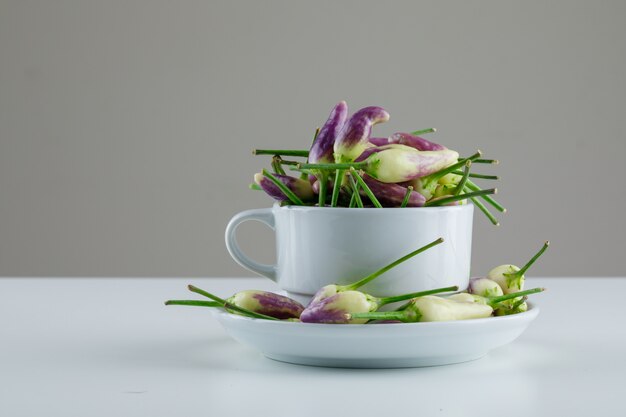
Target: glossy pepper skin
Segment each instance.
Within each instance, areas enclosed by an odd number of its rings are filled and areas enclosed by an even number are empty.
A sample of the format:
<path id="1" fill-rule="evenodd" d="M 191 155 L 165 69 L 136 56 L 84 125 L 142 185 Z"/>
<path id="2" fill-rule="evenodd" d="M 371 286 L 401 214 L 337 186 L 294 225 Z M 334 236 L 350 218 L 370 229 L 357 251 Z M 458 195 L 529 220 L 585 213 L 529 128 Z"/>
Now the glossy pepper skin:
<path id="1" fill-rule="evenodd" d="M 411 147 L 420 151 L 438 151 L 447 149 L 445 146 L 435 143 L 421 137 L 412 135 L 409 133 L 405 133 L 399 132 L 391 135 L 388 139 L 388 143 L 405 145 Z"/>
<path id="2" fill-rule="evenodd" d="M 286 319 L 299 318 L 305 306 L 290 298 L 270 292 L 257 290 L 247 290 L 236 293 L 226 301 L 231 304 L 261 314 L 280 319 Z"/>
<path id="3" fill-rule="evenodd" d="M 365 173 L 362 173 L 362 177 L 364 181 L 382 205 L 386 207 L 399 207 L 402 203 L 407 192 L 407 188 L 400 185 L 391 183 L 387 184 L 379 181 L 370 176 Z M 423 207 L 426 201 L 425 197 L 416 191 L 412 191 L 408 201 L 407 207 Z"/>
<path id="4" fill-rule="evenodd" d="M 367 295 L 359 291 L 344 291 L 342 292 L 337 292 L 316 302 L 311 302 L 301 314 L 300 320 L 305 323 L 347 324 L 362 324 L 367 322 L 367 319 L 349 319 L 346 314 L 357 313 L 365 313 L 373 311 L 378 307 Z"/>
<path id="5" fill-rule="evenodd" d="M 316 198 L 311 185 L 309 181 L 285 175 L 275 174 L 273 175 L 303 201 L 312 201 Z M 253 180 L 271 197 L 278 201 L 284 201 L 288 199 L 278 187 L 261 173 L 256 173 Z"/>
<path id="6" fill-rule="evenodd" d="M 439 171 L 457 162 L 459 156 L 457 152 L 447 149 L 439 151 L 419 151 L 408 146 L 397 144 L 393 144 L 384 146 L 365 149 L 358 157 L 356 162 L 367 162 L 366 167 L 362 168 L 367 174 L 381 182 L 386 183 L 395 183 L 404 182 L 430 175 Z"/>
<path id="7" fill-rule="evenodd" d="M 352 162 L 370 145 L 369 140 L 372 128 L 376 124 L 385 122 L 389 120 L 389 113 L 382 108 L 375 106 L 362 108 L 352 115 L 345 124 L 334 143 L 334 160 L 339 163 Z"/>
<path id="8" fill-rule="evenodd" d="M 341 101 L 333 108 L 327 120 L 319 132 L 309 151 L 308 163 L 330 163 L 334 162 L 334 144 L 346 121 L 348 113 L 348 107 L 346 101 Z"/>
<path id="9" fill-rule="evenodd" d="M 500 296 L 504 295 L 502 289 L 498 283 L 490 279 L 481 277 L 470 279 L 469 284 L 468 291 L 469 293 L 485 297 L 491 297 Z"/>
<path id="10" fill-rule="evenodd" d="M 390 144 L 389 140 L 388 138 L 376 137 L 370 137 L 369 140 L 370 144 L 377 147 L 380 146 L 384 146 Z"/>

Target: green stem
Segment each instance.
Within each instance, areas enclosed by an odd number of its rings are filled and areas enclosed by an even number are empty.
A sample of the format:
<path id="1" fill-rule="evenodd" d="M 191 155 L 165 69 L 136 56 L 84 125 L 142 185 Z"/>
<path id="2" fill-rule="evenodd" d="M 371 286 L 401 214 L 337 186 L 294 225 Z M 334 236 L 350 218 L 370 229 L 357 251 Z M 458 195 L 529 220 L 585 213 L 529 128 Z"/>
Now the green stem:
<path id="1" fill-rule="evenodd" d="M 490 221 L 493 225 L 498 226 L 500 225 L 498 220 L 497 219 L 485 206 L 485 205 L 476 198 L 471 198 L 471 200 L 474 204 L 477 207 L 481 210 Z"/>
<path id="2" fill-rule="evenodd" d="M 359 190 L 359 186 L 352 175 L 349 175 L 350 184 L 352 188 L 353 192 L 353 196 L 355 199 L 356 204 L 358 208 L 364 208 L 363 203 L 360 194 Z"/>
<path id="3" fill-rule="evenodd" d="M 499 161 L 494 159 L 487 159 L 477 158 L 472 160 L 473 163 L 490 164 L 499 164 Z M 458 160 L 461 161 L 468 159 L 466 158 L 462 158 Z"/>
<path id="4" fill-rule="evenodd" d="M 406 207 L 409 201 L 411 194 L 413 190 L 413 186 L 408 186 L 403 200 L 400 206 L 402 208 Z"/>
<path id="5" fill-rule="evenodd" d="M 314 134 L 313 138 L 313 142 L 315 142 L 315 141 L 318 136 L 320 131 L 320 127 L 317 127 Z"/>
<path id="6" fill-rule="evenodd" d="M 512 310 L 514 311 L 520 307 L 523 303 L 527 301 L 528 297 L 526 296 L 525 296 L 521 298 L 512 305 L 510 306 L 510 310 Z"/>
<path id="7" fill-rule="evenodd" d="M 321 207 L 325 207 L 326 203 L 327 189 L 328 177 L 328 173 L 324 171 L 321 171 L 317 176 L 317 177 L 319 184 L 319 193 L 318 206 Z"/>
<path id="8" fill-rule="evenodd" d="M 355 170 L 354 167 L 350 168 L 351 173 L 353 174 L 360 186 L 364 191 L 365 192 L 372 203 L 376 208 L 382 208 L 382 206 L 371 190 L 356 170 Z"/>
<path id="9" fill-rule="evenodd" d="M 165 305 L 178 305 L 191 306 L 214 307 L 223 307 L 223 304 L 215 301 L 209 301 L 189 300 L 169 300 L 165 302 Z"/>
<path id="10" fill-rule="evenodd" d="M 358 319 L 381 320 L 390 320 L 407 321 L 407 312 L 403 310 L 404 311 L 388 311 L 380 312 L 380 311 L 365 313 L 354 313 L 348 314 L 348 319 Z"/>
<path id="11" fill-rule="evenodd" d="M 542 292 L 546 290 L 545 288 L 536 288 L 532 289 L 526 290 L 495 297 L 489 297 L 488 302 L 492 307 L 505 301 L 519 297 L 537 293 Z"/>
<path id="12" fill-rule="evenodd" d="M 333 191 L 331 199 L 331 207 L 336 207 L 339 196 L 339 194 L 344 175 L 344 171 L 340 169 L 337 169 L 335 175 Z"/>
<path id="13" fill-rule="evenodd" d="M 429 129 L 418 130 L 411 132 L 411 135 L 416 136 L 417 136 L 424 134 L 437 132 L 435 128 L 427 128 Z"/>
<path id="14" fill-rule="evenodd" d="M 297 169 L 313 169 L 320 170 L 333 171 L 339 169 L 349 169 L 353 167 L 359 169 L 367 166 L 368 164 L 367 160 L 362 162 L 340 163 L 324 163 L 316 164 L 302 163 L 297 165 Z"/>
<path id="15" fill-rule="evenodd" d="M 278 187 L 289 200 L 295 205 L 304 205 L 304 202 L 279 180 L 267 170 L 263 168 L 262 174 Z"/>
<path id="16" fill-rule="evenodd" d="M 384 273 L 389 270 L 411 258 L 416 255 L 425 251 L 443 242 L 443 238 L 439 238 L 434 241 L 404 256 L 377 271 L 354 283 L 349 285 L 339 286 L 338 291 L 345 291 L 354 290 L 366 284 Z"/>
<path id="17" fill-rule="evenodd" d="M 498 176 L 492 175 L 487 175 L 474 173 L 470 173 L 468 177 L 475 178 L 491 180 L 498 180 L 499 178 Z M 454 174 L 459 175 L 463 175 L 462 171 L 457 170 L 452 172 Z"/>
<path id="18" fill-rule="evenodd" d="M 274 173 L 281 175 L 286 175 L 285 171 L 284 170 L 281 165 L 282 158 L 279 156 L 275 155 L 272 159 L 271 165 L 274 171 Z"/>
<path id="19" fill-rule="evenodd" d="M 504 275 L 508 277 L 520 277 L 524 275 L 524 274 L 536 261 L 547 249 L 549 245 L 549 241 L 546 241 L 542 247 L 519 271 L 510 274 L 506 273 Z"/>
<path id="20" fill-rule="evenodd" d="M 485 195 L 487 196 L 483 196 L 483 199 L 499 211 L 503 213 L 504 213 L 508 210 L 505 208 L 495 200 L 489 196 Z M 466 186 L 468 188 L 472 191 L 479 191 L 482 189 L 481 188 L 470 180 L 468 180 Z"/>
<path id="21" fill-rule="evenodd" d="M 355 193 L 353 192 L 351 196 L 351 197 L 348 208 L 352 208 L 356 207 L 356 202 Z"/>
<path id="22" fill-rule="evenodd" d="M 454 196 L 442 198 L 434 200 L 431 200 L 425 203 L 425 206 L 428 207 L 438 206 L 446 204 L 457 201 L 479 196 L 490 194 L 494 194 L 498 191 L 495 189 L 489 189 L 487 190 L 482 190 L 470 193 L 462 194 Z"/>
<path id="23" fill-rule="evenodd" d="M 254 155 L 274 155 L 289 156 L 304 157 L 308 157 L 310 151 L 306 150 L 284 150 L 262 149 L 254 149 L 253 152 Z"/>
<path id="24" fill-rule="evenodd" d="M 464 167 L 467 161 L 473 161 L 481 156 L 481 152 L 479 149 L 476 153 L 467 158 L 459 159 L 458 162 L 443 169 L 434 173 L 430 174 L 422 179 L 424 183 L 435 181 L 439 179 L 445 175 L 459 169 L 460 168 Z"/>
<path id="25" fill-rule="evenodd" d="M 283 160 L 281 157 L 280 161 L 281 165 L 297 166 L 300 162 L 287 160 Z"/>
<path id="26" fill-rule="evenodd" d="M 251 183 L 250 185 L 249 183 L 249 189 L 254 190 L 262 190 L 262 189 L 259 185 L 255 183 Z"/>
<path id="27" fill-rule="evenodd" d="M 461 191 L 463 191 L 469 175 L 471 166 L 472 165 L 472 161 L 466 161 L 463 173 L 462 172 L 462 177 L 460 181 L 455 189 L 453 193 L 454 196 L 459 195 Z"/>
<path id="28" fill-rule="evenodd" d="M 232 304 L 225 300 L 215 295 L 201 289 L 192 285 L 188 285 L 188 289 L 193 292 L 204 296 L 217 302 L 221 303 L 224 307 L 250 317 L 269 320 L 278 320 L 276 318 L 258 313 L 252 311 Z"/>
<path id="29" fill-rule="evenodd" d="M 395 302 L 402 301 L 415 298 L 439 293 L 457 291 L 459 286 L 451 286 L 449 287 L 441 288 L 430 290 L 412 293 L 396 296 L 381 298 L 378 299 L 379 306 Z"/>

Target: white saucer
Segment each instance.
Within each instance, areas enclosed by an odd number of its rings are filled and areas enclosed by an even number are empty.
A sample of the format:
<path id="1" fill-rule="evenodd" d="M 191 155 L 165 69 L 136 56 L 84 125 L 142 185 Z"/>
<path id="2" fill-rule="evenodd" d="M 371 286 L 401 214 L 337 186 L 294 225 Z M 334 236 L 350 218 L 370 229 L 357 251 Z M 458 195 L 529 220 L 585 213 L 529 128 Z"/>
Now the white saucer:
<path id="1" fill-rule="evenodd" d="M 332 367 L 367 368 L 390 368 L 431 366 L 464 362 L 478 359 L 484 356 L 491 350 L 509 343 L 516 339 L 538 315 L 539 308 L 529 304 L 529 311 L 515 315 L 459 321 L 415 323 L 348 325 L 314 324 L 253 319 L 232 314 L 216 309 L 212 310 L 229 335 L 239 342 L 260 351 L 266 357 L 279 361 L 305 365 Z"/>

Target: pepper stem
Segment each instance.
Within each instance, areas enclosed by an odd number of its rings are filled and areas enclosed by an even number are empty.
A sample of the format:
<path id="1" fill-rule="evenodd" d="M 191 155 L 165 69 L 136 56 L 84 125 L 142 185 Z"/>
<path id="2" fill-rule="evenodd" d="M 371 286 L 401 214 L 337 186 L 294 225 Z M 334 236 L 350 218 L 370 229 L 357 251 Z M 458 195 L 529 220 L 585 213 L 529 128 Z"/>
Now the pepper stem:
<path id="1" fill-rule="evenodd" d="M 499 178 L 498 176 L 492 175 L 487 175 L 475 173 L 470 173 L 469 176 L 471 178 L 475 178 L 491 180 L 498 180 Z M 463 171 L 458 170 L 456 170 L 451 173 L 453 174 L 460 175 L 464 175 Z"/>
<path id="2" fill-rule="evenodd" d="M 362 162 L 338 163 L 323 163 L 317 164 L 301 163 L 296 166 L 299 169 L 309 169 L 326 170 L 349 169 L 353 167 L 358 168 L 366 167 L 368 164 L 367 160 Z"/>
<path id="3" fill-rule="evenodd" d="M 512 305 L 511 304 L 510 310 L 515 310 L 520 307 L 523 303 L 527 301 L 528 297 L 526 296 L 524 296 L 522 297 Z"/>
<path id="4" fill-rule="evenodd" d="M 465 166 L 467 161 L 473 161 L 480 157 L 482 153 L 479 149 L 477 152 L 469 157 L 458 160 L 458 162 L 443 169 L 431 174 L 426 177 L 424 177 L 428 182 L 437 180 L 445 175 Z"/>
<path id="5" fill-rule="evenodd" d="M 215 295 L 201 289 L 192 285 L 188 285 L 188 289 L 193 292 L 204 296 L 215 301 L 221 303 L 224 307 L 250 317 L 255 318 L 270 320 L 278 320 L 276 318 L 258 313 L 252 311 L 232 304 L 225 300 Z"/>
<path id="6" fill-rule="evenodd" d="M 353 208 L 356 207 L 356 202 L 355 193 L 353 192 L 351 196 L 350 201 L 348 206 L 349 208 Z"/>
<path id="7" fill-rule="evenodd" d="M 263 168 L 262 174 L 278 187 L 289 200 L 295 205 L 304 205 L 304 202 L 279 180 L 267 170 Z"/>
<path id="8" fill-rule="evenodd" d="M 477 159 L 473 162 L 477 163 L 488 164 L 492 164 L 496 165 L 499 164 L 499 160 L 493 159 Z"/>
<path id="9" fill-rule="evenodd" d="M 468 160 L 465 164 L 464 170 L 462 174 L 462 177 L 457 186 L 454 190 L 453 195 L 459 195 L 464 188 L 469 176 L 472 163 L 473 162 Z"/>
<path id="10" fill-rule="evenodd" d="M 425 206 L 428 207 L 437 206 L 445 204 L 474 197 L 497 193 L 497 189 L 489 189 L 487 190 L 482 190 L 474 192 L 464 194 L 460 194 L 455 196 L 441 198 L 437 199 L 433 199 L 425 203 Z"/>
<path id="11" fill-rule="evenodd" d="M 483 196 L 483 199 L 490 204 L 499 211 L 503 213 L 504 213 L 508 210 L 505 208 L 492 198 L 489 196 Z M 482 189 L 481 188 L 470 180 L 468 180 L 466 186 L 468 188 L 472 191 L 479 191 Z"/>
<path id="12" fill-rule="evenodd" d="M 545 291 L 545 288 L 539 287 L 540 288 L 535 288 L 508 294 L 496 297 L 491 297 L 487 298 L 488 300 L 488 304 L 492 306 L 492 307 L 505 301 L 516 298 Z"/>
<path id="13" fill-rule="evenodd" d="M 277 157 L 280 158 L 280 164 L 283 165 L 296 166 L 301 162 L 287 160 L 281 159 L 283 158 Z"/>
<path id="14" fill-rule="evenodd" d="M 223 304 L 215 301 L 209 301 L 189 300 L 167 300 L 164 305 L 178 305 L 191 306 L 214 307 L 223 307 Z"/>
<path id="15" fill-rule="evenodd" d="M 402 301 L 424 296 L 446 292 L 458 291 L 458 286 L 449 286 L 451 287 L 439 288 L 425 291 L 417 292 L 396 296 L 380 298 L 378 300 L 378 305 L 381 306 L 391 303 L 395 302 Z"/>
<path id="16" fill-rule="evenodd" d="M 282 175 L 286 175 L 286 174 L 281 164 L 282 163 L 282 159 L 279 155 L 275 155 L 272 159 L 271 165 L 274 171 L 274 173 Z"/>
<path id="17" fill-rule="evenodd" d="M 524 275 L 524 274 L 536 261 L 547 249 L 549 245 L 549 241 L 546 241 L 540 250 L 518 271 L 513 273 L 508 273 L 502 274 L 508 277 L 520 277 Z"/>
<path id="18" fill-rule="evenodd" d="M 400 206 L 402 208 L 406 207 L 407 206 L 411 195 L 413 191 L 413 186 L 408 186 L 403 200 Z"/>
<path id="19" fill-rule="evenodd" d="M 379 276 L 391 269 L 416 255 L 429 249 L 443 242 L 443 238 L 439 238 L 434 241 L 404 256 L 377 271 L 370 275 L 352 284 L 337 287 L 339 292 L 344 291 L 354 290 L 368 283 Z"/>
<path id="20" fill-rule="evenodd" d="M 360 194 L 359 190 L 359 186 L 352 175 L 349 175 L 349 178 L 350 184 L 353 190 L 353 194 L 352 197 L 354 197 L 356 206 L 359 208 L 364 208 L 363 203 Z"/>
<path id="21" fill-rule="evenodd" d="M 418 136 L 422 134 L 432 133 L 436 132 L 436 128 L 427 128 L 429 129 L 418 130 L 411 132 L 411 135 L 416 136 Z"/>
<path id="22" fill-rule="evenodd" d="M 350 170 L 351 174 L 355 177 L 360 186 L 364 191 L 367 195 L 368 197 L 376 208 L 382 208 L 382 206 L 369 187 L 362 178 L 356 171 L 354 167 L 351 167 Z"/>
<path id="23" fill-rule="evenodd" d="M 471 200 L 474 204 L 476 206 L 482 211 L 491 222 L 494 226 L 499 226 L 500 224 L 496 217 L 490 212 L 484 204 L 476 198 L 471 198 Z"/>
<path id="24" fill-rule="evenodd" d="M 320 127 L 317 127 L 314 134 L 313 139 L 313 143 L 314 143 L 318 136 L 320 131 Z"/>
<path id="25" fill-rule="evenodd" d="M 344 171 L 340 169 L 337 169 L 335 175 L 333 191 L 331 199 L 331 207 L 336 207 L 337 205 L 340 190 L 344 175 Z"/>
<path id="26" fill-rule="evenodd" d="M 321 207 L 325 207 L 326 203 L 327 190 L 328 174 L 327 172 L 323 171 L 321 171 L 317 176 L 317 177 L 319 184 L 319 193 L 318 206 Z"/>
<path id="27" fill-rule="evenodd" d="M 270 155 L 291 156 L 304 157 L 308 157 L 310 151 L 306 150 L 284 150 L 262 149 L 255 149 L 251 152 L 255 155 Z"/>
<path id="28" fill-rule="evenodd" d="M 499 164 L 499 161 L 494 159 L 488 159 L 476 158 L 478 159 L 473 159 L 474 164 L 475 163 L 488 164 L 492 164 L 496 165 Z M 458 160 L 461 161 L 468 159 L 466 158 L 462 158 Z"/>
<path id="29" fill-rule="evenodd" d="M 421 312 L 417 308 L 414 308 L 401 311 L 375 312 L 346 314 L 348 319 L 358 319 L 381 320 L 396 320 L 408 323 L 419 322 L 422 316 Z"/>

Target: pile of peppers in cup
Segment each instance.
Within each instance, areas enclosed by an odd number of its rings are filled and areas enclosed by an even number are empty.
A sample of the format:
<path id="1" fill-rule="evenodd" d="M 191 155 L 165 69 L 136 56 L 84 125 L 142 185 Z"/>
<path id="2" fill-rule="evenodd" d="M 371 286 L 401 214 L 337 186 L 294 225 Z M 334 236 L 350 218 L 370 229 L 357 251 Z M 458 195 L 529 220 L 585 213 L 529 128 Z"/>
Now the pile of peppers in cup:
<path id="1" fill-rule="evenodd" d="M 394 207 L 427 207 L 466 204 L 469 199 L 495 225 L 500 224 L 487 205 L 500 212 L 507 210 L 490 196 L 496 193 L 496 188 L 482 189 L 470 179 L 498 180 L 496 176 L 470 172 L 473 166 L 481 164 L 497 164 L 497 160 L 483 159 L 480 150 L 467 157 L 460 157 L 457 152 L 421 137 L 436 130 L 426 129 L 407 133 L 399 132 L 385 138 L 371 136 L 373 126 L 390 120 L 388 112 L 377 106 L 365 107 L 349 116 L 347 102 L 341 101 L 332 110 L 325 124 L 316 130 L 310 150 L 290 150 L 256 149 L 255 155 L 272 155 L 271 168 L 255 175 L 251 189 L 262 190 L 282 204 L 327 207 L 369 208 Z M 265 291 L 251 290 L 239 292 L 226 299 L 190 285 L 189 290 L 207 298 L 203 300 L 169 300 L 165 304 L 222 308 L 231 313 L 258 319 L 296 321 L 307 323 L 350 324 L 448 321 L 481 318 L 521 313 L 527 310 L 527 296 L 541 292 L 544 288 L 524 289 L 524 274 L 548 247 L 548 241 L 522 268 L 508 264 L 495 267 L 483 277 L 471 278 L 467 292 L 458 292 L 458 287 L 448 287 L 381 298 L 363 292 L 358 289 L 401 263 L 443 242 L 439 238 L 349 285 L 328 285 L 318 290 L 307 306 L 285 296 Z M 381 307 L 394 303 L 395 309 L 380 312 Z"/>

